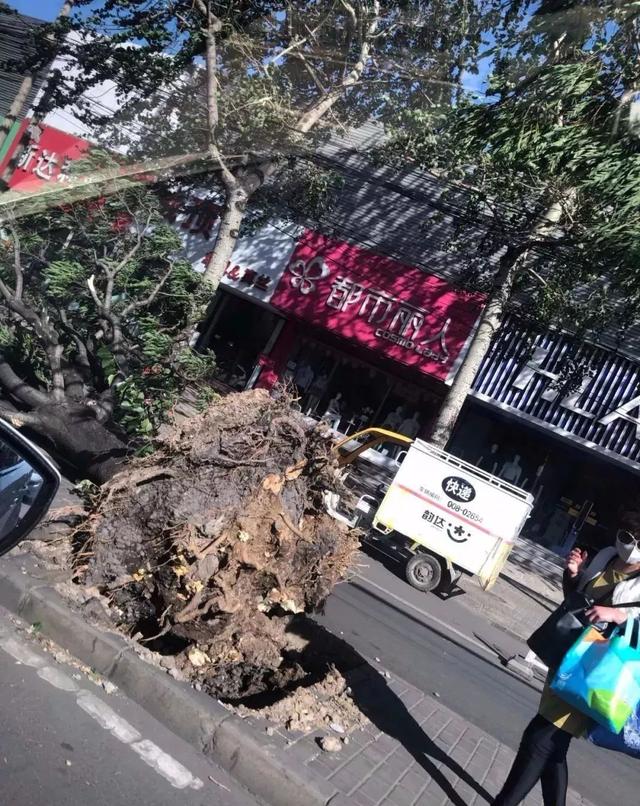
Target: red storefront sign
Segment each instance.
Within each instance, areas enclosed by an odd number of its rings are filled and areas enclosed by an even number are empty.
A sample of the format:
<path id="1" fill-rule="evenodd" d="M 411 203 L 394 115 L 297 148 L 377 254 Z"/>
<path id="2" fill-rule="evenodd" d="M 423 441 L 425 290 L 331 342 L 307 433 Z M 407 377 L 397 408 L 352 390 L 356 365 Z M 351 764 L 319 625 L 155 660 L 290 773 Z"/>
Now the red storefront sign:
<path id="1" fill-rule="evenodd" d="M 31 191 L 43 185 L 63 182 L 68 179 L 68 167 L 70 162 L 82 156 L 91 147 L 89 142 L 47 125 L 41 124 L 32 127 L 30 120 L 24 120 L 9 152 L 0 166 L 0 173 L 11 158 L 25 131 L 30 127 L 30 140 L 19 159 L 9 184 L 12 189 Z"/>
<path id="2" fill-rule="evenodd" d="M 444 381 L 454 376 L 457 360 L 467 345 L 484 302 L 483 295 L 460 291 L 443 280 L 421 270 L 346 243 L 331 239 L 312 231 L 306 231 L 295 249 L 271 301 L 273 306 L 400 362 Z"/>

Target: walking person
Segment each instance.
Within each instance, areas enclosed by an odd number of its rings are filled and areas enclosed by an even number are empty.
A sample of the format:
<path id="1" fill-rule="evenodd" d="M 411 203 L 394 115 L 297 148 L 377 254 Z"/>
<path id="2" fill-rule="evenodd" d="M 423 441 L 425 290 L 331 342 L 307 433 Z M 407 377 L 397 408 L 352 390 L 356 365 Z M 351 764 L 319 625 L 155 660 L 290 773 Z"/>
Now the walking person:
<path id="1" fill-rule="evenodd" d="M 514 763 L 502 789 L 493 802 L 493 806 L 518 806 L 540 780 L 544 806 L 565 806 L 568 784 L 567 753 L 572 739 L 583 735 L 592 725 L 591 719 L 572 708 L 551 691 L 550 684 L 556 670 L 550 669 L 544 687 L 538 713 L 525 729 Z M 586 611 L 587 620 L 593 624 L 605 622 L 624 625 L 628 618 L 640 617 L 640 608 L 617 609 L 615 605 L 640 600 L 640 512 L 629 512 L 624 515 L 617 533 L 615 546 L 601 550 L 589 563 L 586 552 L 579 549 L 572 550 L 567 559 L 564 581 L 566 596 L 570 590 L 581 591 L 601 602 Z"/>

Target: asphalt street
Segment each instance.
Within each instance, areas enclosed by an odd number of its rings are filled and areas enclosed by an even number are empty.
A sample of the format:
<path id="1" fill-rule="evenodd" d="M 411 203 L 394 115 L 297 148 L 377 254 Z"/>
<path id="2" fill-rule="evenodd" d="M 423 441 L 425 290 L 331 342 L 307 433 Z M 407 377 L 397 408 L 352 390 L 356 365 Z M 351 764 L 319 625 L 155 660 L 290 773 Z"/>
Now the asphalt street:
<path id="1" fill-rule="evenodd" d="M 2 687 L 2 743 L 0 747 L 0 768 L 2 780 L 2 803 L 23 806 L 128 806 L 135 803 L 170 806 L 258 806 L 258 802 L 241 788 L 224 771 L 212 764 L 119 692 L 108 694 L 78 669 L 58 663 L 28 636 L 16 631 L 10 617 L 4 611 L 0 613 L 0 679 Z"/>
<path id="2" fill-rule="evenodd" d="M 537 709 L 540 694 L 535 688 L 506 672 L 500 665 L 497 653 L 488 647 L 495 642 L 517 649 L 518 642 L 485 625 L 470 611 L 454 599 L 444 602 L 431 595 L 420 594 L 374 560 L 368 560 L 353 583 L 341 584 L 328 601 L 325 613 L 319 620 L 330 630 L 338 634 L 374 663 L 377 657 L 383 666 L 428 694 L 436 694 L 445 705 L 512 748 L 517 747 L 522 731 Z M 577 740 L 569 751 L 570 785 L 599 806 L 614 806 L 637 803 L 640 789 L 640 762 L 596 748 Z"/>

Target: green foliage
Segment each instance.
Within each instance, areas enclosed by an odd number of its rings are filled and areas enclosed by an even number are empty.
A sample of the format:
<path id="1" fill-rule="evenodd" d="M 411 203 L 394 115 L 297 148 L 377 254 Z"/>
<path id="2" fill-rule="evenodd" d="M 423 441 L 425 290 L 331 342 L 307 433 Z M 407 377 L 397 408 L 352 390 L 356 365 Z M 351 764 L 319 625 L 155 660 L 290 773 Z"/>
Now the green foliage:
<path id="1" fill-rule="evenodd" d="M 58 42 L 58 53 L 74 61 L 78 70 L 53 76 L 50 93 L 40 99 L 41 111 L 71 105 L 107 147 L 125 146 L 128 157 L 135 161 L 206 151 L 211 129 L 207 111 L 206 22 L 205 6 L 219 23 L 215 36 L 216 142 L 221 154 L 232 164 L 252 165 L 273 156 L 288 157 L 314 151 L 320 142 L 370 119 L 392 120 L 400 107 L 405 110 L 447 106 L 460 97 L 464 76 L 478 74 L 484 33 L 500 25 L 505 33 L 518 24 L 518 14 L 505 14 L 502 0 L 468 0 L 462 4 L 418 0 L 347 2 L 316 0 L 233 2 L 176 0 L 78 0 L 66 25 L 80 35 Z M 293 176 L 297 207 L 310 217 L 328 194 L 312 174 L 301 169 Z M 106 82 L 113 84 L 121 108 L 113 119 L 83 95 Z M 361 56 L 362 34 L 377 16 L 377 31 L 370 41 L 362 80 L 341 90 L 341 86 Z M 327 114 L 302 137 L 296 123 L 313 105 L 335 93 L 336 101 Z M 273 180 L 275 188 L 253 204 L 257 211 L 278 198 L 282 182 Z M 104 167 L 97 153 L 73 166 L 78 172 Z M 214 163 L 206 180 L 209 187 L 216 186 L 218 165 Z M 301 193 L 305 172 L 311 184 Z"/>
<path id="2" fill-rule="evenodd" d="M 512 292 L 518 313 L 536 324 L 559 324 L 580 332 L 600 329 L 612 323 L 623 327 L 640 314 L 640 142 L 629 121 L 640 74 L 637 52 L 640 11 L 636 4 L 595 2 L 589 3 L 511 3 L 511 8 L 521 21 L 515 29 L 496 35 L 486 98 L 464 98 L 450 110 L 428 106 L 402 110 L 390 127 L 392 138 L 382 158 L 397 165 L 412 161 L 452 183 L 440 202 L 457 226 L 457 236 L 451 247 L 464 257 L 467 283 L 474 288 L 491 289 L 499 256 L 509 249 L 525 255 Z"/>
<path id="3" fill-rule="evenodd" d="M 16 262 L 24 284 L 21 302 L 31 311 L 24 319 L 11 314 L 6 298 L 0 301 L 0 345 L 16 372 L 35 388 L 51 391 L 54 367 L 48 354 L 54 344 L 61 345 L 65 394 L 94 407 L 113 406 L 113 418 L 139 448 L 148 448 L 155 432 L 187 384 L 207 383 L 213 368 L 212 355 L 197 355 L 186 345 L 195 319 L 209 299 L 209 293 L 182 254 L 180 238 L 162 216 L 157 194 L 147 188 L 132 188 L 115 195 L 9 221 L 0 241 L 0 275 L 9 293 L 17 291 Z"/>

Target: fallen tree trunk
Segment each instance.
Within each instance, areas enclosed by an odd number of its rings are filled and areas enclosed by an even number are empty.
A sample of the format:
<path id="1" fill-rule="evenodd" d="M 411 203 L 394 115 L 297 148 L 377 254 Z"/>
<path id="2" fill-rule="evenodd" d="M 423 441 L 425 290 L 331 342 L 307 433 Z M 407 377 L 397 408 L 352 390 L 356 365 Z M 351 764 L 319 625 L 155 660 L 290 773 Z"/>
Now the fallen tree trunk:
<path id="1" fill-rule="evenodd" d="M 105 485 L 85 526 L 86 538 L 77 561 L 89 563 L 78 571 L 83 580 L 109 597 L 113 617 L 130 632 L 143 634 L 160 651 L 179 648 L 178 663 L 183 672 L 218 697 L 235 700 L 288 684 L 299 672 L 288 630 L 296 614 L 316 611 L 352 563 L 358 538 L 327 515 L 322 501 L 326 490 L 338 490 L 337 467 L 329 436 L 323 426 L 311 426 L 283 400 L 275 400 L 262 390 L 227 396 L 202 414 L 163 434 L 159 450 L 151 456 L 134 462 Z"/>
<path id="2" fill-rule="evenodd" d="M 130 451 L 123 435 L 119 436 L 98 420 L 88 406 L 65 402 L 57 404 L 53 402 L 26 412 L 0 407 L 0 416 L 7 420 L 55 456 L 69 474 L 78 479 L 86 478 L 99 485 L 108 481 L 123 465 Z"/>

